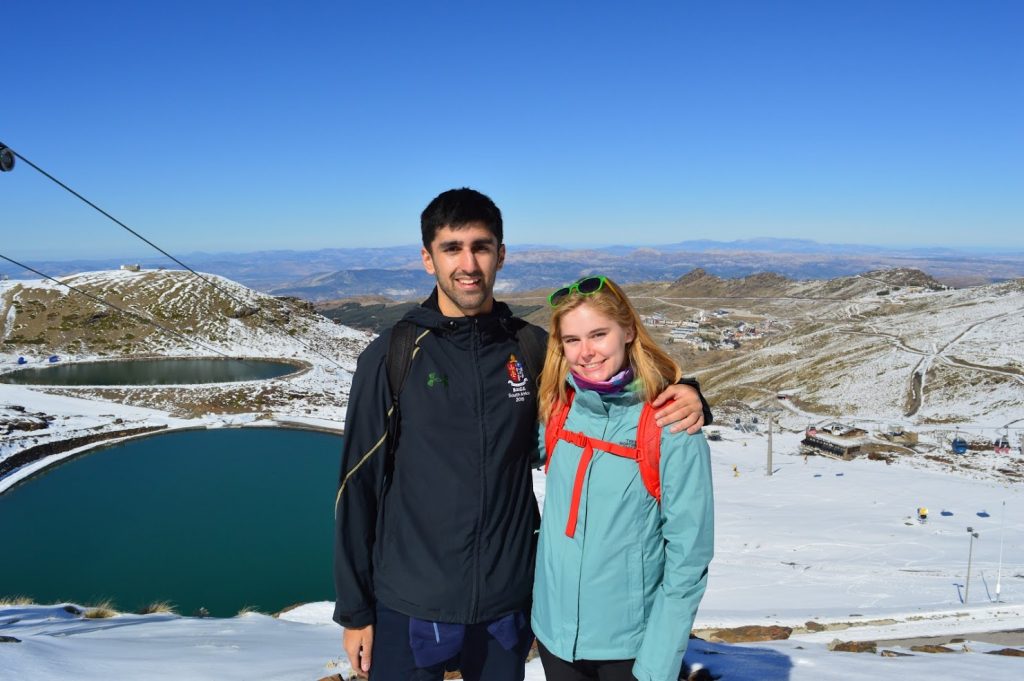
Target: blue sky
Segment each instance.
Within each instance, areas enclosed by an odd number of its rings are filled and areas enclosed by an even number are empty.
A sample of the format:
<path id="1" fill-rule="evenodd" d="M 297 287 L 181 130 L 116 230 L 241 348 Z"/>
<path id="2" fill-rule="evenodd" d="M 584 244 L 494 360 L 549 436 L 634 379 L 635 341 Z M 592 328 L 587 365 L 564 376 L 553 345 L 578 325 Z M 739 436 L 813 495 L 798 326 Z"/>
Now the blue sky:
<path id="1" fill-rule="evenodd" d="M 453 186 L 472 186 L 492 195 L 505 214 L 508 244 L 655 244 L 702 238 L 726 240 L 765 236 L 890 245 L 1020 246 L 1024 208 L 1024 3 L 989 1 L 764 2 L 601 3 L 189 2 L 5 2 L 0 12 L 4 33 L 0 140 L 172 252 L 383 246 L 416 242 L 419 212 L 435 194 Z M 21 257 L 147 253 L 137 242 L 22 163 L 0 178 L 0 226 L 6 255 Z"/>

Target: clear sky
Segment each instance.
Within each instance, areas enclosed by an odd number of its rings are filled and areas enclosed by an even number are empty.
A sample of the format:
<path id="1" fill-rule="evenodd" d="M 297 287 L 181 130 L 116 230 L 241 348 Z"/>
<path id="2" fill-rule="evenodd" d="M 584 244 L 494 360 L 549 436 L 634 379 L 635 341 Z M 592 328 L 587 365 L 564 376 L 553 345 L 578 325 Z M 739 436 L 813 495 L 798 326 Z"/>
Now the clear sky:
<path id="1" fill-rule="evenodd" d="M 491 195 L 504 211 L 508 244 L 655 244 L 702 238 L 726 240 L 765 236 L 890 245 L 1022 246 L 1024 205 L 1024 2 L 1006 1 L 599 2 L 16 2 L 2 3 L 0 140 L 172 252 L 383 246 L 416 242 L 419 212 L 436 193 L 454 186 L 471 186 Z M 135 241 L 22 163 L 0 178 L 0 251 L 14 257 L 146 253 Z"/>

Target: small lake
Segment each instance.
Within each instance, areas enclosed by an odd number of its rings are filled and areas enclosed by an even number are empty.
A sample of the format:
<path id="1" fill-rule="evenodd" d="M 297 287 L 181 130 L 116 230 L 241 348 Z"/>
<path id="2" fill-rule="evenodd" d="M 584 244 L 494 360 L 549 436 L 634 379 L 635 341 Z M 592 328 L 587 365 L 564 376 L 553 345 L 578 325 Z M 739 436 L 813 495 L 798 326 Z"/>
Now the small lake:
<path id="1" fill-rule="evenodd" d="M 0 567 L 0 596 L 26 595 L 41 603 L 69 601 L 86 604 L 112 598 L 117 609 L 130 613 L 155 601 L 172 601 L 180 614 L 191 615 L 202 606 L 215 616 L 233 616 L 246 605 L 271 613 L 298 602 L 332 600 L 333 519 L 342 437 L 310 431 L 263 428 L 185 431 L 144 438 L 97 451 L 49 469 L 0 496 L 0 526 L 3 534 Z"/>
<path id="2" fill-rule="evenodd" d="M 21 369 L 0 376 L 0 382 L 24 385 L 69 385 L 73 386 L 126 385 L 184 385 L 270 379 L 279 377 L 299 370 L 295 365 L 277 361 L 265 360 L 207 359 L 158 359 L 115 361 L 57 363 L 46 366 Z"/>

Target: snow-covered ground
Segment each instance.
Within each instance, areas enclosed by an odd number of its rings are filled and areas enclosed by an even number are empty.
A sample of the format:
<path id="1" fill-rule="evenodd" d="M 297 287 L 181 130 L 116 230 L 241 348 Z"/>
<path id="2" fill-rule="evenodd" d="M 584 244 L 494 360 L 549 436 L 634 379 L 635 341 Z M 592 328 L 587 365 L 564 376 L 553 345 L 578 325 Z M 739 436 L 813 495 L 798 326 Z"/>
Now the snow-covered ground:
<path id="1" fill-rule="evenodd" d="M 956 678 L 996 680 L 1020 678 L 1022 661 L 985 653 L 1007 647 L 1024 648 L 1019 633 L 1007 643 L 985 643 L 986 632 L 1024 629 L 1024 500 L 1021 486 L 900 463 L 860 460 L 845 462 L 797 455 L 797 434 L 776 435 L 772 477 L 765 476 L 765 437 L 723 428 L 724 441 L 712 443 L 717 517 L 716 550 L 708 590 L 697 619 L 697 634 L 708 638 L 718 627 L 777 624 L 795 628 L 789 640 L 741 644 L 692 641 L 687 660 L 702 664 L 727 681 L 793 681 Z M 113 679 L 290 679 L 308 681 L 349 670 L 340 650 L 340 629 L 330 621 L 331 604 L 315 602 L 276 618 L 255 614 L 225 619 L 199 619 L 167 615 L 123 615 L 88 621 L 54 606 L 0 606 L 0 634 L 21 640 L 0 645 L 0 679 L 82 679 L 90 681 Z M 963 637 L 950 654 L 910 653 L 909 644 L 879 644 L 877 654 L 829 651 L 830 641 L 885 641 L 934 635 Z M 973 544 L 969 603 L 963 604 L 970 542 L 967 526 L 979 533 Z M 529 663 L 527 679 L 544 679 L 538 660 Z M 535 473 L 537 496 L 543 501 L 544 477 Z M 917 521 L 918 507 L 929 508 L 927 523 Z M 882 657 L 882 649 L 913 655 L 908 657 Z"/>
<path id="2" fill-rule="evenodd" d="M 886 676 L 932 680 L 939 676 L 996 680 L 1020 678 L 1021 661 L 983 653 L 1000 648 L 987 633 L 1024 629 L 1024 520 L 1021 482 L 997 473 L 1006 456 L 976 453 L 955 466 L 920 456 L 893 457 L 894 463 L 864 460 L 845 462 L 797 455 L 799 434 L 776 435 L 773 477 L 765 476 L 765 437 L 721 427 L 725 440 L 712 443 L 717 515 L 716 553 L 707 593 L 696 622 L 697 634 L 710 639 L 718 628 L 745 625 L 782 625 L 795 630 L 788 640 L 743 645 L 692 641 L 688 658 L 727 680 L 863 680 Z M 124 296 L 124 305 L 150 313 L 160 310 L 189 319 L 218 349 L 233 356 L 289 358 L 309 365 L 302 374 L 266 381 L 280 396 L 258 412 L 181 417 L 174 400 L 206 398 L 221 387 L 49 388 L 45 390 L 0 384 L 0 421 L 48 417 L 47 429 L 15 431 L 0 438 L 0 462 L 32 446 L 96 433 L 135 429 L 274 425 L 285 422 L 320 428 L 340 426 L 355 358 L 370 336 L 295 310 L 222 279 L 217 282 L 265 311 L 266 323 L 255 325 L 205 311 L 194 280 L 171 273 L 87 273 L 71 279 L 75 285 Z M 0 638 L 0 660 L 0 680 L 215 679 L 314 679 L 350 671 L 340 652 L 340 629 L 330 621 L 331 604 L 308 604 L 276 618 L 252 614 L 227 619 L 125 614 L 106 619 L 85 619 L 58 606 L 0 605 Z M 888 423 L 887 407 L 902 403 L 908 375 L 918 361 L 926 361 L 925 391 L 936 389 L 945 372 L 964 360 L 1014 374 L 988 391 L 976 405 L 969 394 L 956 396 L 968 409 L 937 411 L 933 392 L 918 416 L 957 413 L 957 425 L 994 428 L 1021 416 L 1020 329 L 1011 322 L 1022 301 L 1019 289 L 1007 285 L 973 292 L 970 302 L 949 294 L 946 336 L 925 333 L 921 316 L 893 314 L 887 328 L 871 328 L 871 320 L 858 320 L 857 338 L 836 350 L 835 357 L 884 343 L 889 350 L 843 397 L 858 406 L 855 419 Z M 31 299 L 53 304 L 65 292 L 54 283 L 0 282 L 0 330 L 6 339 L 36 331 L 44 316 L 25 321 L 15 314 L 15 301 L 27 310 Z M 829 651 L 833 639 L 886 641 L 927 636 L 960 636 L 968 642 L 951 645 L 956 654 L 915 653 L 907 658 Z M 160 336 L 146 337 L 145 352 L 169 356 L 207 354 Z M 75 449 L 29 464 L 0 479 L 0 492 L 47 464 L 79 452 Z M 779 415 L 794 430 L 822 417 L 796 410 Z M 789 339 L 767 351 L 800 356 L 809 339 Z M 766 381 L 773 363 L 739 367 L 753 383 Z M 0 371 L 11 370 L 22 351 L 0 356 Z M 969 603 L 964 603 L 969 550 L 973 561 Z M 528 665 L 528 680 L 544 679 L 539 661 Z M 534 487 L 542 502 L 545 478 L 537 472 Z M 235 391 L 256 393 L 257 383 L 239 383 Z M 908 653 L 908 644 L 880 644 L 882 648 Z M 71 360 L 97 359 L 100 354 L 70 353 Z M 918 507 L 930 509 L 927 523 L 917 521 Z M 289 336 L 288 328 L 313 345 L 306 347 Z M 918 294 L 907 295 L 900 303 L 911 309 Z M 968 526 L 980 535 L 971 545 Z M 1024 648 L 1019 634 L 1009 642 Z M 972 313 L 967 302 L 983 305 Z"/>
<path id="3" fill-rule="evenodd" d="M 833 285 L 847 289 L 840 298 L 817 300 L 810 306 L 799 298 L 774 298 L 749 311 L 784 323 L 790 330 L 768 338 L 761 347 L 696 372 L 712 391 L 721 390 L 723 394 L 739 393 L 771 401 L 779 391 L 791 391 L 797 400 L 814 406 L 813 410 L 848 420 L 899 423 L 915 431 L 969 425 L 987 431 L 988 438 L 1021 418 L 1024 407 L 1024 298 L 1024 282 L 1020 281 L 944 291 L 905 289 L 882 296 L 870 289 L 854 295 L 849 286 L 854 277 L 822 282 L 795 282 L 786 286 L 788 294 L 823 297 Z"/>

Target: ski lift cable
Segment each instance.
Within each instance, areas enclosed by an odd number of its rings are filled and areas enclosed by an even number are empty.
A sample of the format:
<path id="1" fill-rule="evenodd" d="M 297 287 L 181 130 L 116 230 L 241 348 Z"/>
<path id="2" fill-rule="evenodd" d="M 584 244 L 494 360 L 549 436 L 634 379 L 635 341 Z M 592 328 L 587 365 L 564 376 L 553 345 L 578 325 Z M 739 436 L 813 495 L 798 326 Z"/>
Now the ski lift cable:
<path id="1" fill-rule="evenodd" d="M 187 335 L 163 325 L 155 321 L 133 311 L 124 309 L 112 303 L 72 285 L 57 279 L 4 255 L 0 254 L 1 258 L 15 265 L 67 288 L 83 296 L 125 315 L 151 325 L 169 334 L 229 359 L 237 359 L 232 356 Z"/>
<path id="2" fill-rule="evenodd" d="M 43 169 L 13 149 L 7 147 L 16 157 L 59 186 L 131 234 L 204 281 L 220 291 L 241 305 L 246 305 L 244 302 L 209 278 L 204 276 L 139 233 Z"/>
<path id="3" fill-rule="evenodd" d="M 179 265 L 204 282 L 226 295 L 244 308 L 250 306 L 210 278 L 201 274 L 142 235 L 37 165 L 10 147 L 0 144 L 3 148 L 47 178 L 139 239 Z M 341 364 L 329 356 L 318 350 L 298 336 L 288 336 L 311 352 L 320 356 L 340 369 L 345 370 Z M 26 268 L 44 277 L 40 272 Z M 272 325 L 276 322 L 271 320 Z"/>

